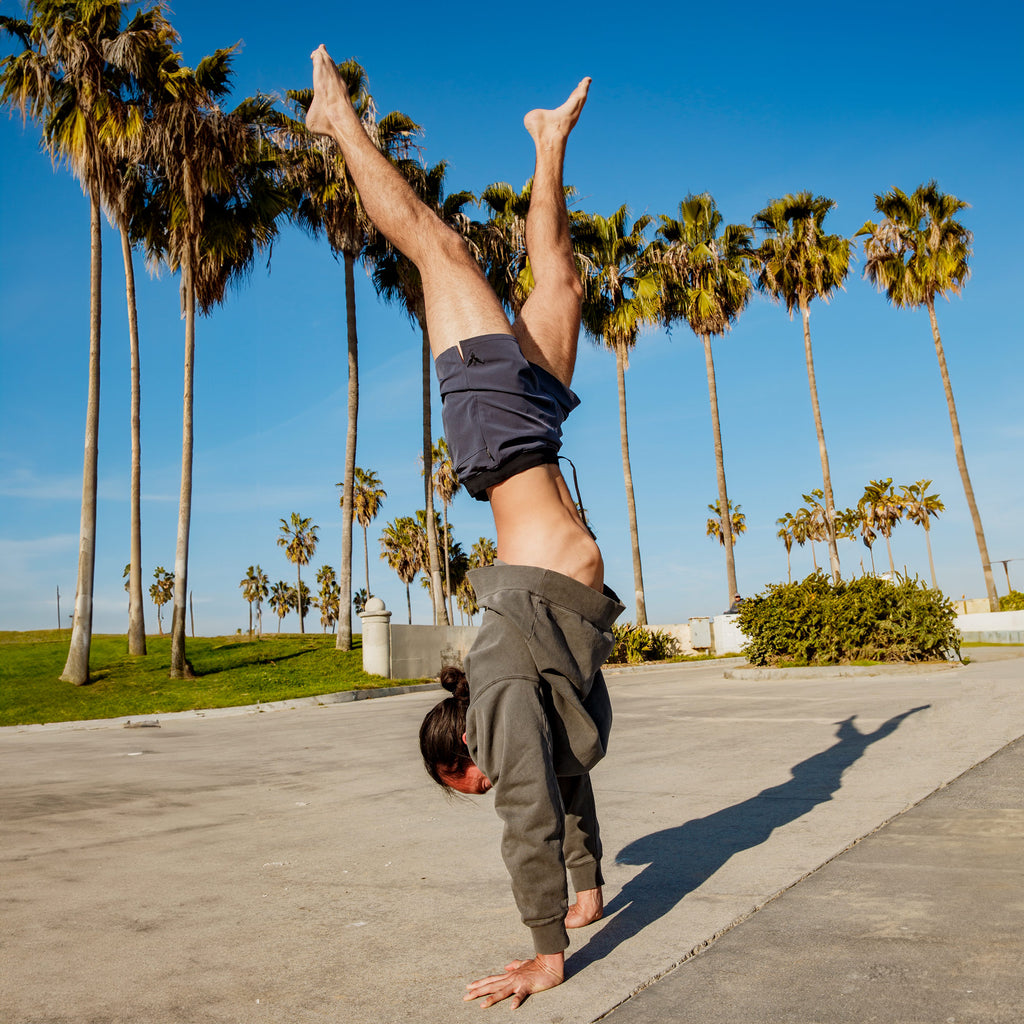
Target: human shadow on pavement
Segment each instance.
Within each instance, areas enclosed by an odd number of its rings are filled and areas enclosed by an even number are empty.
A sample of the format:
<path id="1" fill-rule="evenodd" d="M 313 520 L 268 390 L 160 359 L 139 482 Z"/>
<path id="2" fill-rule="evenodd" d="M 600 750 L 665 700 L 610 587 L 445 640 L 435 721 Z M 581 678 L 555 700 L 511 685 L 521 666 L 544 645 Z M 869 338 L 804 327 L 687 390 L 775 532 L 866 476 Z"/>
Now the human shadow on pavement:
<path id="1" fill-rule="evenodd" d="M 798 819 L 829 799 L 840 788 L 843 773 L 873 744 L 893 733 L 906 718 L 931 706 L 923 704 L 891 718 L 871 733 L 862 733 L 854 726 L 854 715 L 838 724 L 836 743 L 794 766 L 789 781 L 766 789 L 748 799 L 702 818 L 646 835 L 625 846 L 616 857 L 617 864 L 647 865 L 605 907 L 605 922 L 600 931 L 566 961 L 566 967 L 574 974 L 602 958 L 670 911 L 681 899 L 696 889 L 738 853 L 764 843 L 776 829 Z"/>

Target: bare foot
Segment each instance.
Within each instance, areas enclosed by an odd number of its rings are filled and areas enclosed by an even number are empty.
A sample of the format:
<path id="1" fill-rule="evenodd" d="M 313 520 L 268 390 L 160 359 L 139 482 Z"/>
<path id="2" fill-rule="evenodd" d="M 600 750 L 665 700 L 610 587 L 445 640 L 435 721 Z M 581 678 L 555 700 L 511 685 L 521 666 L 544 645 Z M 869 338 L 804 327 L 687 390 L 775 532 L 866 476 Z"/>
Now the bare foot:
<path id="1" fill-rule="evenodd" d="M 603 917 L 603 890 L 599 887 L 594 889 L 581 891 L 577 896 L 577 902 L 569 907 L 564 924 L 567 929 L 584 927 L 595 922 Z"/>
<path id="2" fill-rule="evenodd" d="M 524 116 L 524 125 L 538 146 L 557 143 L 563 144 L 578 120 L 586 100 L 591 80 L 588 76 L 582 80 L 562 105 L 552 110 L 540 109 L 531 110 Z"/>
<path id="3" fill-rule="evenodd" d="M 314 97 L 306 115 L 306 124 L 310 131 L 318 134 L 331 135 L 338 106 L 342 104 L 351 107 L 351 101 L 346 87 L 324 45 L 322 44 L 312 53 Z"/>

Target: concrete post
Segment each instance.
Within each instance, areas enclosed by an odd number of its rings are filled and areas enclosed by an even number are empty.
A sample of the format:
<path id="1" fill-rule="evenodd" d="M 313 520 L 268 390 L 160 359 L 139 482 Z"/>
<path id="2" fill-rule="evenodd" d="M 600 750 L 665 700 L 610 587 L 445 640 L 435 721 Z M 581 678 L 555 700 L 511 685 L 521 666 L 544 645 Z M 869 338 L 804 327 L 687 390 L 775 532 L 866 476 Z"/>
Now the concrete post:
<path id="1" fill-rule="evenodd" d="M 365 673 L 391 678 L 391 657 L 390 624 L 391 612 L 386 610 L 383 600 L 372 596 L 367 602 L 360 616 L 362 623 L 362 666 Z"/>

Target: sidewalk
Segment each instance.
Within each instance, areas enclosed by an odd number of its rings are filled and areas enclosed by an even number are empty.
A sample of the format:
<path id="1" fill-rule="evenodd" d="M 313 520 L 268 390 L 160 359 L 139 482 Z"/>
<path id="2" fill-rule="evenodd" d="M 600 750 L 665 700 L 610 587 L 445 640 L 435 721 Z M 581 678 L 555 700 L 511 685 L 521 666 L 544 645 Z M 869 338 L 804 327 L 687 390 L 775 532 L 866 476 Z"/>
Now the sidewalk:
<path id="1" fill-rule="evenodd" d="M 566 985 L 528 1000 L 514 1015 L 521 1022 L 655 1021 L 884 1021 L 1017 1021 L 1021 988 L 999 965 L 1021 957 L 1019 920 L 1021 908 L 1020 744 L 973 769 L 1024 734 L 1024 660 L 1008 659 L 908 674 L 821 680 L 728 680 L 714 663 L 660 667 L 609 677 L 616 717 L 610 754 L 595 774 L 606 851 L 607 917 L 572 938 Z M 217 1022 L 437 1024 L 479 1019 L 477 1007 L 460 1002 L 464 984 L 530 951 L 499 856 L 500 825 L 488 799 L 445 801 L 418 765 L 415 732 L 436 691 L 319 707 L 162 721 L 159 728 L 11 731 L 0 734 L 0 899 L 0 1020 L 10 1024 Z M 957 882 L 945 905 L 927 894 L 937 864 Z M 944 1003 L 958 977 L 971 992 L 955 1005 Z M 908 995 L 907 1016 L 890 1012 L 897 989 Z M 959 940 L 939 926 L 939 910 L 961 930 Z M 974 971 L 991 982 L 982 999 L 971 980 Z M 856 1001 L 889 989 L 881 1004 Z"/>

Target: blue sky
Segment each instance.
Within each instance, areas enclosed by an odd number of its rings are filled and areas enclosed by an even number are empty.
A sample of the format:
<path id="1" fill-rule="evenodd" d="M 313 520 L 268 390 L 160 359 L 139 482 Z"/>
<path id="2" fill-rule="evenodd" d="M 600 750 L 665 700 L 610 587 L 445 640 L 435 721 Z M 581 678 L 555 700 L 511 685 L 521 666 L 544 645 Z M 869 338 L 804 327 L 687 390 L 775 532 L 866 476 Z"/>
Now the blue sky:
<path id="1" fill-rule="evenodd" d="M 531 143 L 520 123 L 526 109 L 559 103 L 583 74 L 594 76 L 590 100 L 571 143 L 566 172 L 582 208 L 607 215 L 625 202 L 634 215 L 674 213 L 686 193 L 711 191 L 726 221 L 746 222 L 773 197 L 806 188 L 837 201 L 826 226 L 850 237 L 873 213 L 873 195 L 895 185 L 909 190 L 930 179 L 972 204 L 962 219 L 975 236 L 972 277 L 962 296 L 937 308 L 971 472 L 992 559 L 1020 558 L 1023 430 L 1018 248 L 1024 226 L 1018 195 L 1022 163 L 1021 6 L 1012 2 L 768 6 L 743 2 L 716 8 L 654 2 L 632 17 L 619 4 L 547 5 L 542 19 L 493 5 L 387 6 L 306 3 L 295 18 L 264 2 L 214 5 L 178 0 L 172 14 L 188 62 L 240 39 L 235 97 L 308 85 L 310 51 L 323 40 L 336 58 L 354 56 L 365 65 L 380 110 L 401 109 L 424 125 L 424 159 L 449 161 L 448 188 L 474 191 L 501 179 L 520 188 L 531 172 Z M 238 582 L 255 561 L 276 581 L 295 572 L 276 543 L 280 519 L 296 511 L 320 524 L 320 546 L 307 574 L 339 560 L 345 388 L 343 273 L 326 248 L 286 226 L 267 271 L 262 267 L 197 329 L 194 493 L 190 569 L 197 633 L 232 633 L 248 620 Z M 53 626 L 58 585 L 66 624 L 76 578 L 88 345 L 88 204 L 74 180 L 38 152 L 36 130 L 4 118 L 0 128 L 0 630 Z M 895 311 L 863 278 L 861 260 L 830 305 L 814 304 L 811 319 L 818 383 L 837 505 L 853 505 L 869 479 L 892 476 L 897 484 L 930 478 L 947 506 L 931 532 L 940 585 L 951 597 L 984 595 L 978 554 L 954 458 L 946 408 L 925 311 Z M 643 334 L 626 373 L 631 446 L 649 620 L 664 623 L 722 611 L 727 601 L 723 553 L 704 533 L 708 503 L 717 499 L 705 372 L 700 344 L 685 328 Z M 786 576 L 786 558 L 774 522 L 821 480 L 798 320 L 758 296 L 715 350 L 729 494 L 748 516 L 735 553 L 740 590 L 746 595 Z M 357 461 L 379 473 L 389 496 L 370 534 L 371 586 L 404 621 L 404 587 L 377 556 L 380 527 L 420 503 L 419 334 L 357 274 L 362 399 Z M 143 566 L 147 588 L 156 565 L 173 568 L 180 459 L 183 333 L 175 278 L 147 276 L 138 262 L 143 395 Z M 128 558 L 130 465 L 128 347 L 119 236 L 105 230 L 99 520 L 94 628 L 124 632 L 127 616 L 121 573 Z M 613 585 L 634 615 L 613 356 L 583 340 L 574 385 L 584 402 L 566 425 L 564 453 L 573 458 Z M 461 494 L 449 514 L 464 545 L 493 530 L 487 506 Z M 903 523 L 892 536 L 897 565 L 928 576 L 922 531 Z M 857 571 L 868 550 L 849 542 L 839 545 L 845 571 Z M 430 602 L 415 584 L 414 620 L 427 622 Z M 795 577 L 812 569 L 807 547 L 792 554 Z M 1024 589 L 1024 563 L 1009 569 L 1015 588 Z M 356 586 L 361 578 L 362 536 L 356 530 Z M 147 627 L 156 630 L 156 610 L 147 602 Z"/>

